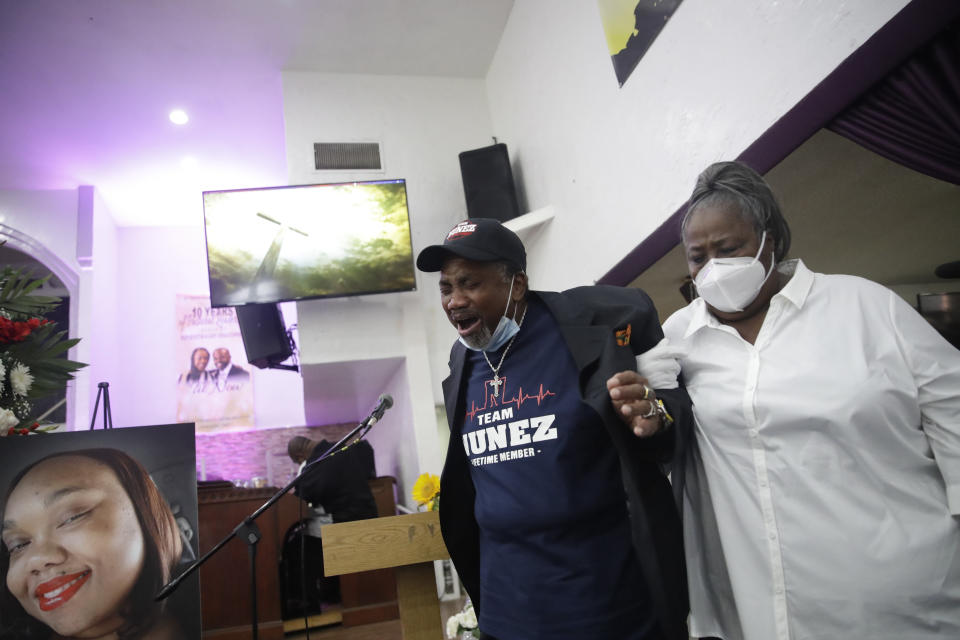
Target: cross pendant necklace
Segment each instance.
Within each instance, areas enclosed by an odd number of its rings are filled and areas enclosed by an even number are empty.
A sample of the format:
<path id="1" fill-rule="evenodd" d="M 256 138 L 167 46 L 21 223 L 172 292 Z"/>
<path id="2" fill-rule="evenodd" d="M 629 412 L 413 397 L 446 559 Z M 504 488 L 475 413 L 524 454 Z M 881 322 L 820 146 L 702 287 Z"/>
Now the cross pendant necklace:
<path id="1" fill-rule="evenodd" d="M 514 335 L 508 343 L 503 353 L 497 366 L 495 368 L 487 355 L 486 351 L 481 351 L 488 365 L 491 369 L 494 375 L 493 381 L 490 383 L 493 388 L 493 398 L 499 398 L 500 388 L 504 381 L 499 375 L 499 371 L 502 366 L 506 356 L 515 340 L 524 321 L 527 309 L 525 308 L 518 325 L 518 333 Z"/>

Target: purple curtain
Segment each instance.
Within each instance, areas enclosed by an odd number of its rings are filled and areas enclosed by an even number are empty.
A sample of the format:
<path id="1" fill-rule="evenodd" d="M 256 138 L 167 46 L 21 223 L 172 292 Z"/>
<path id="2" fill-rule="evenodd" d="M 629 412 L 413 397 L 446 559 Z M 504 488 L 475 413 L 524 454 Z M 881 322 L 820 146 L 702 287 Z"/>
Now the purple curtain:
<path id="1" fill-rule="evenodd" d="M 955 22 L 889 74 L 831 122 L 827 128 L 886 158 L 929 176 L 960 185 L 960 22 Z"/>

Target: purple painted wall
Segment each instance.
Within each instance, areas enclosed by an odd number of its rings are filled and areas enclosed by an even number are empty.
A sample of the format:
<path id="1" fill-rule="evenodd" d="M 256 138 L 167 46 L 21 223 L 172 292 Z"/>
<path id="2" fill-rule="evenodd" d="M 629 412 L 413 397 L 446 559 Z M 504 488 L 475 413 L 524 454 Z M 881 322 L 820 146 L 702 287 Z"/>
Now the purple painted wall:
<path id="1" fill-rule="evenodd" d="M 316 440 L 326 439 L 337 441 L 355 427 L 356 422 L 314 427 L 297 427 L 266 429 L 262 428 L 246 431 L 215 434 L 196 434 L 197 479 L 203 479 L 205 471 L 207 480 L 226 480 L 236 482 L 248 482 L 255 477 L 265 478 L 270 486 L 282 487 L 291 479 L 296 471 L 296 466 L 287 455 L 287 443 L 292 437 L 300 435 Z M 377 472 L 381 475 L 390 475 L 378 467 Z"/>

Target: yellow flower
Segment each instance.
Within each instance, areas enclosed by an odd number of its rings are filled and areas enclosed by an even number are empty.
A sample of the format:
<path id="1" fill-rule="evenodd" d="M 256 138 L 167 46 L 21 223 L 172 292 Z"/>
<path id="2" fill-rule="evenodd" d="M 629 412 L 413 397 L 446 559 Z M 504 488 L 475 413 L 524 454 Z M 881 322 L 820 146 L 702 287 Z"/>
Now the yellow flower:
<path id="1" fill-rule="evenodd" d="M 427 505 L 427 510 L 435 510 L 437 506 L 440 489 L 440 481 L 438 476 L 427 473 L 423 473 L 417 479 L 412 490 L 412 498 L 420 505 Z"/>

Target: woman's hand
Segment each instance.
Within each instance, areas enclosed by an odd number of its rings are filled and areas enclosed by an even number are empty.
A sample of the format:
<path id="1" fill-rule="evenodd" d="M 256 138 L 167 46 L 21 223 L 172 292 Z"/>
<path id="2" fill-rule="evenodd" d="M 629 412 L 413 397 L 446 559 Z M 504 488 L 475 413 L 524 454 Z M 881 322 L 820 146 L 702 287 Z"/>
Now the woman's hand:
<path id="1" fill-rule="evenodd" d="M 606 384 L 615 410 L 620 419 L 630 428 L 637 437 L 648 437 L 657 433 L 662 428 L 663 423 L 657 402 L 655 392 L 648 385 L 648 380 L 636 372 L 628 370 L 617 373 L 608 380 Z"/>

